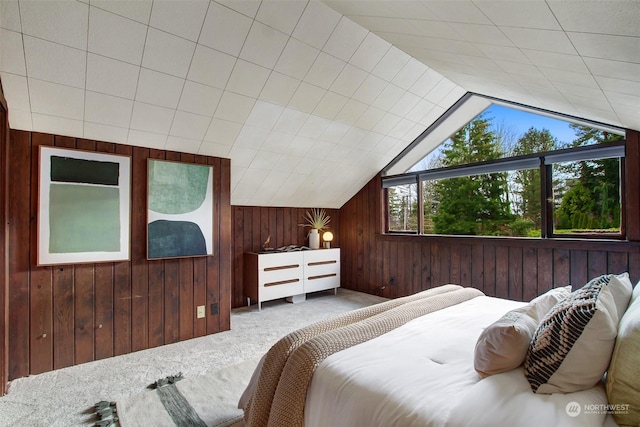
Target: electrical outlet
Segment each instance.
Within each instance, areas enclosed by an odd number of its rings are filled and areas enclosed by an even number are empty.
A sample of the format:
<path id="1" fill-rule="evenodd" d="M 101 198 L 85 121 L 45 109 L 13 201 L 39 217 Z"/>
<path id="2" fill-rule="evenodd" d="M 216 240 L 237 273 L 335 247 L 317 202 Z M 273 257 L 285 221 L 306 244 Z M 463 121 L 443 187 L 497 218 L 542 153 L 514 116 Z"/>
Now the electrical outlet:
<path id="1" fill-rule="evenodd" d="M 197 317 L 198 319 L 206 317 L 205 316 L 205 306 L 203 305 L 199 306 L 197 306 Z"/>
<path id="2" fill-rule="evenodd" d="M 390 285 L 395 285 L 396 283 L 396 279 L 395 277 L 391 277 L 390 281 L 389 282 Z"/>
<path id="3" fill-rule="evenodd" d="M 219 308 L 217 303 L 212 303 L 211 306 L 211 315 L 217 315 L 219 312 Z"/>

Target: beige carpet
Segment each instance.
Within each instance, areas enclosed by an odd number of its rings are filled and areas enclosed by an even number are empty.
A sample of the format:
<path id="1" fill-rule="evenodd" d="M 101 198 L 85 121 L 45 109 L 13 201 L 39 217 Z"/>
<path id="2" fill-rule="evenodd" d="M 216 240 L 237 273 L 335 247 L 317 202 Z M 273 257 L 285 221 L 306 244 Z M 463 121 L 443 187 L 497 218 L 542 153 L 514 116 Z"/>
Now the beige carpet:
<path id="1" fill-rule="evenodd" d="M 11 382 L 8 394 L 0 399 L 0 426 L 43 427 L 93 426 L 97 419 L 91 409 L 96 402 L 103 400 L 118 401 L 146 392 L 146 387 L 159 379 L 182 372 L 186 381 L 261 357 L 279 338 L 296 329 L 327 317 L 383 301 L 384 298 L 343 289 L 339 289 L 337 296 L 331 291 L 310 294 L 305 302 L 293 304 L 280 300 L 263 303 L 262 311 L 258 311 L 256 305 L 232 310 L 231 319 L 231 330 L 224 332 L 164 346 L 18 379 Z"/>

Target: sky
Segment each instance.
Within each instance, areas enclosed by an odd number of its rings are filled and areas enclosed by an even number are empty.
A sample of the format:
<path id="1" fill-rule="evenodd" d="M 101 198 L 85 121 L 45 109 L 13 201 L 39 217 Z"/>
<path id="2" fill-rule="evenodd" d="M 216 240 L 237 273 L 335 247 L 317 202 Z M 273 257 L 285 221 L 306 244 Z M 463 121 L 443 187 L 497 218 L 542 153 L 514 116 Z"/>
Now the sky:
<path id="1" fill-rule="evenodd" d="M 575 138 L 575 132 L 571 128 L 569 122 L 519 110 L 495 104 L 493 104 L 484 111 L 486 118 L 492 118 L 494 124 L 504 123 L 506 130 L 513 132 L 516 139 L 518 139 L 532 127 L 539 130 L 546 129 L 556 138 L 561 145 L 572 142 Z M 409 170 L 412 171 L 424 169 L 425 164 L 422 159 Z M 431 152 L 425 159 L 428 159 L 439 155 L 441 146 Z"/>
<path id="2" fill-rule="evenodd" d="M 498 105 L 493 104 L 485 110 L 485 114 L 489 117 L 494 117 L 496 122 L 504 122 L 507 127 L 511 128 L 516 132 L 518 137 L 522 136 L 529 128 L 533 127 L 540 130 L 545 129 L 549 130 L 552 135 L 557 138 L 560 143 L 565 143 L 572 142 L 575 138 L 575 133 L 569 126 L 569 122 L 563 121 Z"/>

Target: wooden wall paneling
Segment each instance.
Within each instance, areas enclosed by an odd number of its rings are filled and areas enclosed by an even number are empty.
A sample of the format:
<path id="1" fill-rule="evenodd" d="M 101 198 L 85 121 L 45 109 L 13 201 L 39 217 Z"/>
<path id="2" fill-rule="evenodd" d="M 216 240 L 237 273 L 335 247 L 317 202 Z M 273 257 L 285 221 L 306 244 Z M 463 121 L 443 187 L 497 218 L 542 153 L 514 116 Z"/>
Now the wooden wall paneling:
<path id="1" fill-rule="evenodd" d="M 570 277 L 571 283 L 574 289 L 578 288 L 584 285 L 588 280 L 588 268 L 587 264 L 588 260 L 588 254 L 586 250 L 581 250 L 575 249 L 571 250 L 570 263 Z"/>
<path id="2" fill-rule="evenodd" d="M 181 341 L 193 338 L 194 334 L 194 322 L 196 315 L 194 304 L 194 288 L 193 277 L 194 277 L 193 264 L 194 258 L 180 258 L 178 261 L 179 277 L 179 281 L 178 285 L 179 289 L 179 308 L 178 312 L 179 340 Z"/>
<path id="3" fill-rule="evenodd" d="M 131 345 L 132 351 L 136 351 L 149 348 L 149 275 L 147 259 L 147 235 L 146 231 L 147 217 L 147 176 L 149 149 L 141 147 L 133 147 L 131 166 L 132 170 L 131 203 L 131 273 Z"/>
<path id="4" fill-rule="evenodd" d="M 355 266 L 354 264 L 357 280 L 362 282 L 361 289 L 365 289 L 371 287 L 371 284 L 366 283 L 364 279 L 364 260 L 365 256 L 364 252 L 363 237 L 364 232 L 363 227 L 363 221 L 361 220 L 356 222 L 354 229 L 355 233 L 354 237 L 356 243 L 354 247 L 355 251 Z M 362 219 L 369 215 L 365 207 L 365 199 L 367 195 L 367 191 L 362 191 L 355 200 L 356 217 Z M 404 283 L 399 280 L 401 280 L 398 276 L 398 286 L 404 286 Z"/>
<path id="5" fill-rule="evenodd" d="M 390 258 L 390 241 L 382 241 L 382 258 L 383 256 L 381 278 L 380 282 L 371 284 L 374 289 L 373 293 L 389 297 L 391 290 L 391 286 L 388 279 L 392 276 L 390 264 L 393 262 Z M 350 273 L 351 271 L 352 278 L 351 282 L 347 282 L 346 284 L 349 288 L 361 291 L 366 291 L 361 288 L 363 284 L 356 285 L 354 274 L 355 269 L 350 266 L 340 266 L 344 270 L 346 267 Z M 341 257 L 343 253 L 349 254 L 352 252 L 348 249 L 341 249 Z M 383 284 L 386 289 L 379 289 Z M 344 286 L 344 279 L 343 284 Z"/>
<path id="6" fill-rule="evenodd" d="M 74 267 L 62 265 L 53 267 L 53 336 L 55 340 L 53 360 L 54 360 L 53 370 L 75 365 L 75 346 L 74 342 L 75 330 L 74 291 Z M 112 342 L 108 347 L 113 348 Z"/>
<path id="7" fill-rule="evenodd" d="M 113 263 L 100 263 L 95 264 L 94 289 L 95 325 L 94 344 L 96 360 L 107 358 L 113 356 L 113 304 L 114 274 Z M 115 145 L 111 143 L 101 142 L 96 142 L 96 151 L 103 153 L 115 153 Z M 56 270 L 54 267 L 54 278 L 56 274 Z M 54 348 L 58 347 L 57 342 Z M 72 294 L 67 297 L 72 298 Z"/>
<path id="8" fill-rule="evenodd" d="M 460 256 L 461 246 L 458 244 L 450 244 L 449 247 L 449 258 L 450 262 L 449 267 L 449 274 L 448 283 L 457 284 L 461 284 L 461 261 Z"/>
<path id="9" fill-rule="evenodd" d="M 198 319 L 195 315 L 193 322 L 193 337 L 200 337 L 206 335 L 206 316 L 211 310 L 207 310 L 206 285 L 206 272 L 207 268 L 206 263 L 206 257 L 198 257 L 193 259 L 193 302 L 192 313 L 197 313 L 197 307 L 203 305 L 205 306 L 205 318 Z"/>
<path id="10" fill-rule="evenodd" d="M 8 238 L 11 249 L 8 259 L 7 304 L 11 309 L 0 313 L 7 316 L 7 345 L 8 356 L 2 359 L 11 361 L 7 370 L 0 373 L 10 379 L 169 343 L 220 330 L 220 316 L 228 317 L 222 321 L 223 328 L 229 328 L 232 270 L 231 243 L 230 162 L 215 158 L 59 136 L 9 130 L 8 159 L 0 158 L 0 164 L 6 159 L 6 175 L 12 177 L 12 184 L 4 199 L 7 203 Z M 48 266 L 36 266 L 39 150 L 40 145 L 126 155 L 132 158 L 131 221 L 131 257 L 129 261 Z M 221 221 L 216 237 L 213 257 L 150 261 L 146 259 L 146 214 L 147 160 L 149 156 L 167 160 L 216 165 L 216 215 Z M 210 301 L 220 304 L 220 314 L 208 315 L 206 319 L 195 319 L 196 306 L 205 304 L 210 311 Z"/>
<path id="11" fill-rule="evenodd" d="M 590 280 L 591 279 L 607 273 L 607 253 L 604 251 L 600 251 L 595 250 L 591 251 L 588 251 L 587 256 L 588 261 L 587 264 L 588 269 L 587 274 L 587 279 Z"/>
<path id="12" fill-rule="evenodd" d="M 627 130 L 626 134 L 625 161 L 626 165 L 625 169 L 626 177 L 626 224 L 627 238 L 631 241 L 640 241 L 640 169 L 636 166 L 640 164 L 640 132 L 631 130 Z"/>
<path id="13" fill-rule="evenodd" d="M 11 183 L 8 194 L 9 206 L 9 246 L 11 250 L 9 261 L 9 299 L 8 303 L 9 311 L 8 315 L 9 329 L 8 337 L 9 363 L 9 380 L 29 375 L 29 339 L 30 335 L 29 300 L 30 237 L 30 198 L 23 195 L 30 194 L 31 180 L 31 133 L 21 131 L 11 131 L 10 136 L 9 159 L 8 166 Z"/>
<path id="14" fill-rule="evenodd" d="M 470 284 L 469 286 L 477 288 L 484 292 L 484 252 L 485 246 L 477 245 L 473 245 L 471 248 L 471 252 L 470 256 L 471 260 L 471 267 Z"/>
<path id="15" fill-rule="evenodd" d="M 483 291 L 486 295 L 491 296 L 496 296 L 496 285 L 497 281 L 496 276 L 496 247 L 487 245 L 483 247 Z"/>
<path id="16" fill-rule="evenodd" d="M 402 241 L 391 241 L 389 248 L 389 276 L 386 280 L 387 287 L 390 287 L 390 297 L 394 298 L 402 294 L 405 284 L 405 278 L 404 257 L 400 261 L 399 252 L 399 247 L 402 243 Z M 395 284 L 391 285 L 390 286 L 391 278 L 395 278 Z"/>
<path id="17" fill-rule="evenodd" d="M 522 301 L 529 301 L 537 296 L 538 282 L 538 249 L 530 247 L 524 247 L 522 253 L 522 260 L 523 264 L 522 273 Z"/>
<path id="18" fill-rule="evenodd" d="M 150 348 L 157 347 L 165 344 L 165 309 L 164 305 L 165 301 L 165 283 L 164 260 L 147 260 L 148 280 L 148 344 Z M 147 258 L 147 205 L 148 195 L 145 190 L 144 201 L 144 213 L 145 217 L 144 222 L 143 235 L 144 257 Z M 148 159 L 165 160 L 165 150 L 150 149 L 148 154 L 147 165 L 147 174 L 148 172 Z M 144 185 L 148 187 L 148 178 L 145 177 Z"/>
<path id="19" fill-rule="evenodd" d="M 220 229 L 220 240 L 219 244 L 220 262 L 220 268 L 219 283 L 225 285 L 220 285 L 219 289 L 220 295 L 220 306 L 219 310 L 220 320 L 220 331 L 230 330 L 231 326 L 230 319 L 232 298 L 230 285 L 232 277 L 232 273 L 231 242 L 232 238 L 231 231 L 231 161 L 228 159 L 220 159 L 220 187 L 219 191 L 220 197 L 220 221 L 218 222 Z"/>
<path id="20" fill-rule="evenodd" d="M 131 265 L 131 261 L 122 261 L 114 263 L 114 345 L 114 355 L 121 355 L 131 352 L 132 345 L 131 341 L 132 337 L 131 331 L 132 325 L 131 321 L 132 309 Z M 115 154 L 128 156 L 132 156 L 132 147 L 117 144 Z"/>
<path id="21" fill-rule="evenodd" d="M 38 191 L 30 191 L 30 244 L 34 250 L 30 251 L 30 293 L 29 297 L 30 325 L 30 352 L 29 371 L 32 375 L 48 371 L 53 368 L 53 347 L 52 312 L 53 300 L 51 267 L 38 267 L 36 253 L 37 243 Z M 39 151 L 41 145 L 53 146 L 53 136 L 34 132 L 31 139 L 31 160 L 30 165 L 32 185 L 38 186 L 39 172 Z"/>
<path id="22" fill-rule="evenodd" d="M 536 295 L 540 295 L 546 292 L 556 286 L 554 282 L 553 271 L 553 250 L 550 248 L 538 248 L 537 253 L 537 288 Z"/>
<path id="23" fill-rule="evenodd" d="M 432 288 L 431 273 L 431 245 L 428 241 L 420 245 L 421 267 L 421 273 L 420 277 L 421 283 L 421 289 L 426 290 Z"/>
<path id="24" fill-rule="evenodd" d="M 113 356 L 113 280 L 114 276 L 113 271 L 113 263 L 100 263 L 95 265 L 95 275 L 94 279 L 95 287 L 95 300 L 94 304 L 95 308 L 95 359 L 98 360 Z"/>
<path id="25" fill-rule="evenodd" d="M 212 304 L 221 304 L 220 300 L 221 296 L 220 294 L 221 284 L 220 272 L 221 224 L 220 199 L 217 197 L 214 201 L 214 218 L 217 218 L 214 228 L 214 256 L 207 257 L 206 276 L 207 274 L 206 289 L 206 320 L 207 334 L 221 332 L 220 323 L 221 314 L 219 309 L 217 314 L 213 314 L 211 310 Z M 214 181 L 214 194 L 219 194 L 221 187 L 220 177 L 222 173 L 221 168 L 221 162 L 217 159 L 209 159 L 208 164 L 213 167 Z"/>
<path id="26" fill-rule="evenodd" d="M 554 287 L 573 285 L 571 281 L 570 274 L 570 252 L 566 249 L 563 248 L 553 249 L 553 279 Z"/>
<path id="27" fill-rule="evenodd" d="M 629 271 L 629 258 L 628 253 L 624 252 L 615 252 L 611 251 L 608 255 L 608 266 L 607 271 L 602 273 L 618 274 Z"/>
<path id="28" fill-rule="evenodd" d="M 629 254 L 629 271 L 631 282 L 635 285 L 640 282 L 640 251 L 636 251 Z"/>
<path id="29" fill-rule="evenodd" d="M 508 298 L 509 294 L 509 248 L 504 246 L 497 246 L 495 249 L 496 268 L 495 281 L 495 297 Z"/>
<path id="30" fill-rule="evenodd" d="M 508 298 L 513 300 L 520 301 L 522 300 L 523 292 L 522 286 L 523 280 L 523 272 L 522 267 L 523 257 L 522 248 L 510 246 L 508 249 L 508 290 Z"/>
<path id="31" fill-rule="evenodd" d="M 409 249 L 408 255 L 412 261 L 412 265 L 413 269 L 412 274 L 412 281 L 408 284 L 412 294 L 419 292 L 426 289 L 422 280 L 422 258 L 421 253 L 422 245 L 418 241 L 409 242 Z"/>
<path id="32" fill-rule="evenodd" d="M 465 287 L 469 287 L 472 286 L 472 249 L 470 245 L 465 244 L 460 246 L 460 284 Z"/>
<path id="33" fill-rule="evenodd" d="M 440 247 L 439 259 L 440 265 L 440 280 L 437 285 L 439 285 L 451 283 L 451 243 L 447 242 L 441 242 Z"/>
<path id="34" fill-rule="evenodd" d="M 83 264 L 81 265 L 76 265 L 74 271 L 74 310 L 75 314 L 74 319 L 75 323 L 74 336 L 75 364 L 83 363 L 95 360 L 94 337 L 94 264 Z"/>
<path id="35" fill-rule="evenodd" d="M 179 259 L 164 259 L 165 279 L 164 324 L 165 328 L 164 332 L 165 340 L 165 344 L 178 342 L 180 335 L 179 326 L 180 295 L 179 284 L 180 279 L 179 266 Z"/>
<path id="36" fill-rule="evenodd" d="M 261 213 L 259 208 L 253 208 L 251 214 L 252 212 L 252 227 L 250 236 L 251 242 L 251 248 L 248 252 L 259 252 L 262 248 L 262 244 L 266 239 L 266 235 L 264 240 L 262 237 L 261 224 Z"/>
<path id="37" fill-rule="evenodd" d="M 6 100 L 3 93 L 1 81 L 0 84 L 0 207 L 0 223 L 2 226 L 0 229 L 0 256 L 2 260 L 0 264 L 0 397 L 6 393 L 6 385 L 8 381 L 8 272 L 8 259 L 9 255 L 8 236 L 8 184 L 9 180 L 8 169 L 9 125 L 7 112 L 8 110 Z"/>
<path id="38" fill-rule="evenodd" d="M 430 261 L 431 269 L 431 283 L 432 287 L 436 287 L 441 285 L 443 283 L 441 275 L 441 265 L 440 261 L 441 253 L 441 245 L 439 240 L 433 240 L 431 247 L 431 257 Z"/>

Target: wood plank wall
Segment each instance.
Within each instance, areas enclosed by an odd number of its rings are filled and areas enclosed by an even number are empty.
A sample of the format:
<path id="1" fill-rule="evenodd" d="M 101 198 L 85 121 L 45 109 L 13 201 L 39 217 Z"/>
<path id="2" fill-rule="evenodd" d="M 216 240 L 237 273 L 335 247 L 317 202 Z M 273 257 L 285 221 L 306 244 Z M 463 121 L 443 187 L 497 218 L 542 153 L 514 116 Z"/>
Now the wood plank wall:
<path id="1" fill-rule="evenodd" d="M 9 380 L 20 377 L 184 340 L 230 329 L 231 287 L 232 270 L 231 245 L 230 162 L 225 159 L 121 145 L 40 133 L 11 130 L 9 146 L 9 236 L 11 250 L 9 256 Z M 44 145 L 126 155 L 132 156 L 132 186 L 131 261 L 125 262 L 67 265 L 40 267 L 36 265 L 38 174 L 39 147 Z M 214 170 L 214 215 L 217 220 L 214 226 L 214 256 L 150 261 L 146 260 L 146 210 L 147 158 L 213 165 Z M 206 305 L 207 317 L 196 320 L 195 311 L 198 305 Z M 219 314 L 211 315 L 210 304 L 219 305 Z"/>
<path id="2" fill-rule="evenodd" d="M 381 234 L 383 227 L 381 176 L 373 179 L 340 210 L 342 261 L 342 286 L 346 288 L 395 298 L 447 283 L 454 283 L 478 288 L 488 295 L 526 301 L 552 287 L 570 284 L 577 288 L 589 279 L 602 274 L 628 271 L 634 284 L 640 279 L 640 173 L 637 166 L 640 162 L 638 132 L 630 131 L 627 135 L 626 199 L 627 203 L 627 234 L 629 241 L 604 242 L 595 240 L 589 241 L 573 239 L 531 239 L 400 235 Z"/>
<path id="3" fill-rule="evenodd" d="M 308 208 L 266 207 L 244 206 L 232 206 L 233 216 L 233 266 L 234 274 L 232 290 L 233 298 L 232 307 L 246 306 L 246 300 L 243 289 L 243 253 L 248 252 L 259 252 L 267 236 L 271 236 L 269 246 L 275 248 L 287 245 L 308 245 L 307 233 L 309 228 L 297 226 L 306 222 L 304 216 Z M 327 214 L 331 217 L 330 228 L 334 235 L 333 247 L 340 247 L 340 227 L 339 210 L 326 208 Z"/>
<path id="4" fill-rule="evenodd" d="M 0 397 L 6 393 L 6 385 L 8 381 L 8 279 L 8 262 L 7 258 L 8 250 L 8 233 L 7 218 L 8 200 L 7 196 L 8 188 L 8 173 L 7 166 L 9 133 L 8 110 L 0 81 L 0 225 L 0 256 L 2 261 L 0 263 Z"/>

